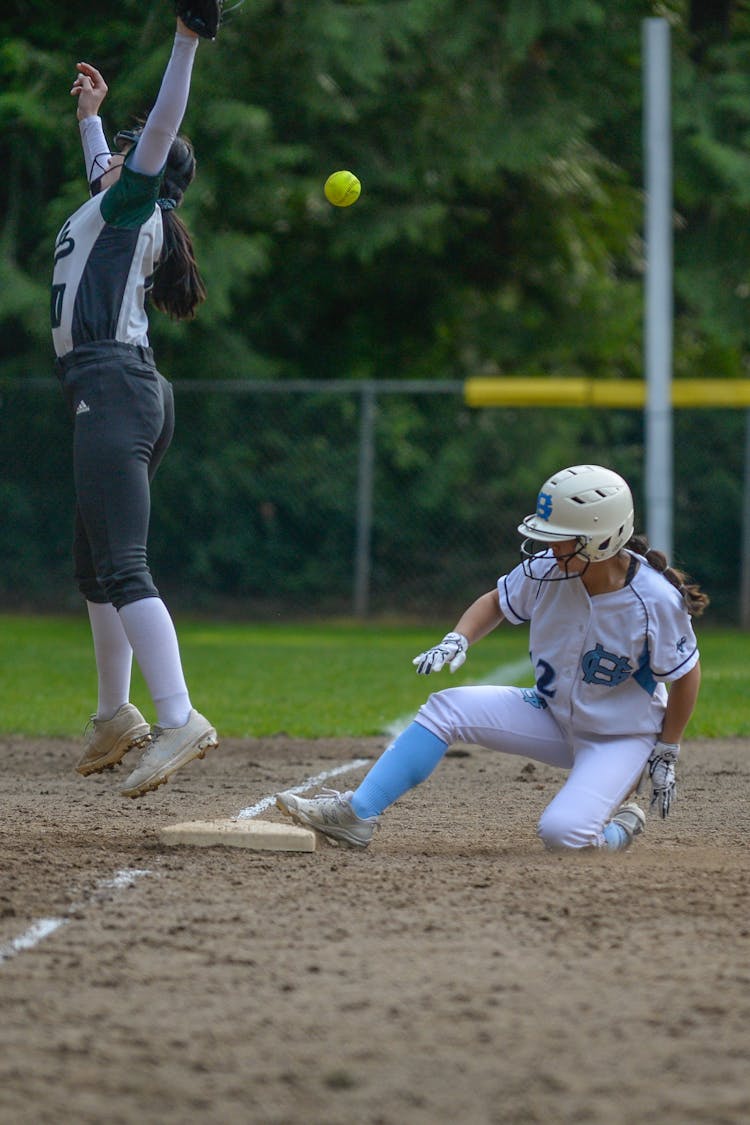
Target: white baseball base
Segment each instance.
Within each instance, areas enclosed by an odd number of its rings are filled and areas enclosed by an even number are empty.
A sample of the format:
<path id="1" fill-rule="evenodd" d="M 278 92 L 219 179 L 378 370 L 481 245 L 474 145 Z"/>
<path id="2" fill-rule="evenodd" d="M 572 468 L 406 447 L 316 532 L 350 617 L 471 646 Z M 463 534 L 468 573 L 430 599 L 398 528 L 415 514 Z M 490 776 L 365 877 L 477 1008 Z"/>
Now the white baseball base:
<path id="1" fill-rule="evenodd" d="M 316 835 L 312 830 L 270 821 L 231 818 L 180 823 L 161 827 L 159 831 L 160 840 L 167 845 L 222 846 L 268 851 L 290 851 L 313 852 L 316 848 Z"/>

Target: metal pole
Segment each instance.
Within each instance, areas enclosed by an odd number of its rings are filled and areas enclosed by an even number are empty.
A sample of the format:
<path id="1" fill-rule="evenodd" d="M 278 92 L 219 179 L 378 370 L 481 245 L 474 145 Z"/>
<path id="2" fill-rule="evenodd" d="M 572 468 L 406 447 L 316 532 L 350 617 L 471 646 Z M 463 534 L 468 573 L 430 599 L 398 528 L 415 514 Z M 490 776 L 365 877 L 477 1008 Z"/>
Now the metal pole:
<path id="1" fill-rule="evenodd" d="M 355 617 L 363 619 L 368 616 L 371 566 L 371 539 L 373 500 L 376 407 L 374 384 L 370 382 L 363 382 L 361 392 L 356 530 L 355 568 L 353 610 Z"/>
<path id="2" fill-rule="evenodd" d="M 645 418 L 645 473 L 646 529 L 651 544 L 672 557 L 673 446 L 671 392 L 673 332 L 671 116 L 670 111 L 670 31 L 666 19 L 655 18 L 643 20 L 645 171 L 646 208 L 645 223 L 646 260 L 645 357 L 647 392 Z"/>
<path id="3" fill-rule="evenodd" d="M 750 410 L 745 412 L 745 435 L 741 541 L 740 611 L 740 624 L 744 630 L 750 629 Z"/>

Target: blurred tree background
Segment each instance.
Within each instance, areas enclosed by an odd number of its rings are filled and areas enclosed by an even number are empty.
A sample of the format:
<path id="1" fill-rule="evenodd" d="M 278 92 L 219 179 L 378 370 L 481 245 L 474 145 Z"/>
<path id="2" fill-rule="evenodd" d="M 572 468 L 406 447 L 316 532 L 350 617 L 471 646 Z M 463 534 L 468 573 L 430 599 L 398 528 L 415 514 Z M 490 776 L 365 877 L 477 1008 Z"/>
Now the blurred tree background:
<path id="1" fill-rule="evenodd" d="M 210 294 L 195 323 L 176 325 L 153 311 L 151 335 L 159 367 L 177 387 L 178 432 L 154 488 L 152 568 L 164 593 L 198 607 L 228 604 L 254 612 L 346 611 L 350 603 L 354 551 L 361 380 L 461 380 L 478 374 L 643 377 L 642 19 L 660 15 L 671 24 L 673 61 L 676 376 L 746 378 L 750 327 L 750 7 L 745 3 L 610 0 L 247 0 L 229 14 L 217 42 L 200 44 L 184 131 L 195 141 L 199 172 L 182 208 Z M 54 238 L 65 218 L 87 195 L 71 86 L 76 62 L 86 58 L 102 71 L 111 89 L 102 111 L 108 137 L 148 111 L 156 95 L 175 26 L 170 4 L 10 2 L 0 17 L 0 597 L 8 604 L 75 604 L 69 561 L 72 496 L 69 423 L 51 376 L 48 287 Z M 560 466 L 590 459 L 611 464 L 630 479 L 642 510 L 643 419 L 632 411 L 468 410 L 459 394 L 420 395 L 377 397 L 371 606 L 394 613 L 455 611 L 518 559 L 517 521 L 532 507 L 541 480 Z M 739 582 L 745 427 L 742 411 L 680 411 L 675 414 L 675 556 L 712 594 L 717 615 L 735 615 Z M 364 185 L 360 203 L 343 211 L 325 202 L 321 184 L 338 167 L 355 170 Z M 282 393 L 294 380 L 350 379 L 352 395 Z M 223 381 L 279 384 L 279 394 L 219 394 Z M 192 378 L 216 383 L 216 392 L 189 389 Z"/>

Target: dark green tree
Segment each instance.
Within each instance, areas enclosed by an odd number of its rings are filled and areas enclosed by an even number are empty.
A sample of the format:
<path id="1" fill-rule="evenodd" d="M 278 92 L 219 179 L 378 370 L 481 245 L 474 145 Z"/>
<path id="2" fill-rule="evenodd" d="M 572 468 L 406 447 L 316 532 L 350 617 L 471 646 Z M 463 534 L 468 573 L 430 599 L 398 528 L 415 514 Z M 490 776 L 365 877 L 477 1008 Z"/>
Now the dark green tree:
<path id="1" fill-rule="evenodd" d="M 667 16 L 673 31 L 675 236 L 675 368 L 678 376 L 743 376 L 747 356 L 750 19 L 744 5 L 616 0 L 272 0 L 248 0 L 230 15 L 218 41 L 200 48 L 185 129 L 195 142 L 200 165 L 184 208 L 210 295 L 194 325 L 175 325 L 154 313 L 151 331 L 162 370 L 173 379 L 463 378 L 475 374 L 580 375 L 641 378 L 643 317 L 641 29 L 645 16 Z M 356 436 L 342 456 L 354 401 L 285 407 L 284 412 L 192 395 L 181 400 L 180 436 L 157 491 L 157 515 L 168 524 L 159 560 L 188 584 L 241 595 L 273 580 L 313 591 L 335 572 L 343 583 L 349 562 L 340 545 L 349 536 Z M 126 1 L 115 6 L 67 5 L 10 3 L 0 17 L 0 329 L 0 378 L 42 376 L 50 371 L 47 287 L 55 232 L 86 190 L 70 87 L 78 58 L 94 61 L 111 86 L 103 111 L 108 134 L 148 112 L 170 47 L 171 7 Z M 422 566 L 439 527 L 477 531 L 492 504 L 512 508 L 560 461 L 605 455 L 615 447 L 640 488 L 641 422 L 632 415 L 471 417 L 446 399 L 405 398 L 380 405 L 378 487 L 393 501 L 376 514 L 378 565 L 387 584 L 405 551 Z M 63 509 L 59 480 L 28 479 L 7 453 L 1 478 L 14 528 L 21 528 L 29 568 L 43 584 L 50 527 L 32 527 L 46 487 Z M 697 442 L 678 444 L 680 537 L 719 518 L 698 484 L 714 474 Z M 40 449 L 59 441 L 65 426 L 56 414 L 23 415 L 31 400 L 6 395 L 0 420 L 7 434 L 33 430 Z M 717 443 L 715 485 L 727 473 L 738 488 L 741 419 L 717 414 L 703 430 Z M 351 209 L 332 209 L 321 194 L 326 175 L 343 166 L 358 172 L 363 198 Z M 182 510 L 203 515 L 204 539 L 188 556 L 172 514 L 177 496 Z M 324 448 L 342 457 L 336 487 L 315 489 L 309 464 Z M 732 545 L 728 570 L 737 577 L 739 510 L 736 497 L 720 528 Z M 235 533 L 208 517 L 220 505 Z M 410 506 L 407 534 L 394 498 Z M 294 496 L 300 512 L 282 519 Z"/>

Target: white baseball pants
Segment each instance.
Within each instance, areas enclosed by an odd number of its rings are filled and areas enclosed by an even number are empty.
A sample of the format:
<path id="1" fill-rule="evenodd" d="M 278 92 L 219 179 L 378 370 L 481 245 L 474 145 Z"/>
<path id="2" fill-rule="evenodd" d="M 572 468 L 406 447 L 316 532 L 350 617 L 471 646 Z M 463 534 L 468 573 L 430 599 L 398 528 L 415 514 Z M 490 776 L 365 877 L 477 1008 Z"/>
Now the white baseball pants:
<path id="1" fill-rule="evenodd" d="M 564 731 L 540 701 L 533 689 L 487 685 L 450 688 L 431 695 L 416 717 L 418 723 L 449 744 L 461 742 L 528 758 L 571 771 L 561 789 L 541 814 L 537 833 L 549 848 L 579 848 L 605 845 L 603 827 L 636 785 L 653 747 L 657 734 L 645 734 L 609 736 Z"/>

